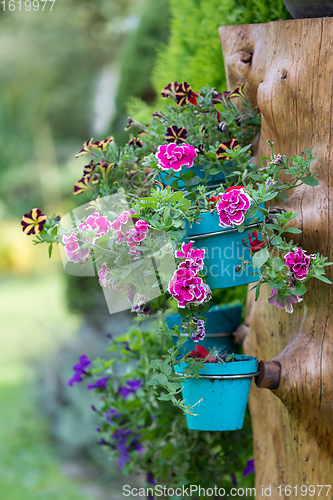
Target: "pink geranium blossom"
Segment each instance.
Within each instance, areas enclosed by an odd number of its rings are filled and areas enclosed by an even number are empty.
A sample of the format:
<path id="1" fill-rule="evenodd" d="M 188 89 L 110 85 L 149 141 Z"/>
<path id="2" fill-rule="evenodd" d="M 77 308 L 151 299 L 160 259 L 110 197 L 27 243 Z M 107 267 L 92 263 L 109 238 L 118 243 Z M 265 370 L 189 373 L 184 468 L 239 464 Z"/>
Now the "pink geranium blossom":
<path id="1" fill-rule="evenodd" d="M 222 227 L 239 226 L 244 222 L 245 218 L 245 214 L 250 207 L 251 203 L 251 199 L 244 189 L 237 186 L 232 189 L 228 189 L 228 192 L 221 194 L 221 201 L 217 202 L 216 207 L 220 220 L 220 226 Z"/>
<path id="2" fill-rule="evenodd" d="M 78 230 L 81 232 L 97 230 L 96 236 L 93 238 L 92 243 L 94 243 L 101 236 L 107 234 L 111 227 L 111 223 L 106 218 L 106 217 L 101 215 L 97 212 L 95 212 L 86 219 L 86 222 L 81 222 L 78 226 Z M 88 237 L 86 239 L 90 244 L 90 238 Z"/>
<path id="3" fill-rule="evenodd" d="M 307 277 L 310 264 L 310 257 L 315 258 L 314 254 L 307 256 L 304 250 L 300 248 L 295 248 L 293 252 L 289 252 L 289 253 L 285 255 L 286 263 L 289 269 L 297 279 L 301 280 Z"/>
<path id="4" fill-rule="evenodd" d="M 140 244 L 140 242 L 144 240 L 146 237 L 148 232 L 148 228 L 151 227 L 148 223 L 142 220 L 137 220 L 134 228 L 129 230 L 126 234 L 125 237 L 126 241 L 130 248 L 130 249 L 129 253 L 132 254 L 136 255 L 137 251 L 136 246 Z"/>
<path id="5" fill-rule="evenodd" d="M 192 248 L 194 241 L 190 241 L 189 243 L 183 243 L 181 249 L 175 252 L 175 256 L 180 259 L 185 259 L 179 266 L 179 268 L 188 268 L 194 271 L 198 272 L 203 269 L 204 265 L 205 249 L 198 249 Z"/>
<path id="6" fill-rule="evenodd" d="M 203 280 L 197 276 L 196 272 L 186 268 L 178 268 L 174 274 L 169 284 L 168 290 L 177 301 L 180 308 L 185 308 L 187 304 L 191 303 L 196 304 L 200 304 L 206 301 L 207 295 L 207 289 L 203 285 Z"/>
<path id="7" fill-rule="evenodd" d="M 132 229 L 132 224 L 130 227 L 129 221 L 132 221 L 132 214 L 134 214 L 135 213 L 131 210 L 127 211 L 125 211 L 117 218 L 111 223 L 111 227 L 113 228 L 117 235 L 117 241 L 120 242 L 125 240 L 126 234 L 131 227 Z"/>
<path id="8" fill-rule="evenodd" d="M 185 166 L 189 168 L 193 166 L 194 159 L 196 158 L 197 154 L 194 147 L 189 144 L 184 144 L 178 145 L 175 143 L 170 143 L 168 144 L 159 146 L 156 156 L 158 160 L 158 166 L 166 170 L 172 169 L 178 171 Z"/>
<path id="9" fill-rule="evenodd" d="M 108 283 L 109 275 L 109 270 L 105 263 L 103 265 L 99 272 L 98 271 L 99 283 L 102 287 L 106 287 Z"/>
<path id="10" fill-rule="evenodd" d="M 303 301 L 301 297 L 293 294 L 287 296 L 283 296 L 279 298 L 278 297 L 278 290 L 274 287 L 270 296 L 268 299 L 268 304 L 270 305 L 274 305 L 279 308 L 284 309 L 285 309 L 285 311 L 289 313 L 293 313 L 293 304 L 296 303 Z"/>
<path id="11" fill-rule="evenodd" d="M 69 260 L 76 263 L 86 260 L 89 254 L 89 247 L 83 248 L 82 249 L 82 245 L 85 245 L 83 241 L 79 240 L 75 231 L 74 231 L 69 235 L 63 235 L 63 241 L 65 248 L 66 253 Z"/>

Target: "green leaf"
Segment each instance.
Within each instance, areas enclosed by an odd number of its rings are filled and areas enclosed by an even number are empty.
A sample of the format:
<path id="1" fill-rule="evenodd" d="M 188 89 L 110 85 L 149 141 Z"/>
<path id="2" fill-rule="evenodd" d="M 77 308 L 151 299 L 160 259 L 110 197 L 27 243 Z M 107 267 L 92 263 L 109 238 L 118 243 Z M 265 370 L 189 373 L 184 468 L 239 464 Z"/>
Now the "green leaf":
<path id="1" fill-rule="evenodd" d="M 171 202 L 176 201 L 176 202 L 182 199 L 183 198 L 183 194 L 182 191 L 176 191 L 178 192 L 174 192 L 171 196 L 167 198 L 167 201 Z"/>
<path id="2" fill-rule="evenodd" d="M 310 186 L 315 186 L 319 185 L 319 181 L 315 178 L 311 176 L 307 176 L 301 179 L 302 183 L 303 183 Z"/>
<path id="3" fill-rule="evenodd" d="M 307 292 L 307 287 L 302 283 L 298 284 L 297 285 L 293 291 L 293 294 L 296 295 L 302 295 Z"/>
<path id="4" fill-rule="evenodd" d="M 299 229 L 294 227 L 289 227 L 284 230 L 284 232 L 292 233 L 293 234 L 298 234 L 303 232 Z"/>
<path id="5" fill-rule="evenodd" d="M 193 186 L 198 184 L 202 181 L 201 180 L 199 176 L 195 176 L 193 177 L 189 180 L 185 182 L 185 186 Z"/>
<path id="6" fill-rule="evenodd" d="M 323 276 L 319 275 L 315 275 L 315 277 L 321 281 L 326 282 L 324 283 L 332 284 L 332 282 L 327 278 Z"/>
<path id="7" fill-rule="evenodd" d="M 180 200 L 177 205 L 177 208 L 185 211 L 189 209 L 191 206 L 191 204 L 189 200 L 185 198 L 184 198 Z"/>
<path id="8" fill-rule="evenodd" d="M 182 176 L 183 181 L 187 181 L 194 177 L 195 175 L 196 174 L 192 171 L 190 170 L 188 171 L 183 175 Z"/>
<path id="9" fill-rule="evenodd" d="M 266 246 L 253 255 L 252 261 L 253 265 L 255 268 L 259 268 L 268 260 L 269 256 L 269 252 Z"/>
<path id="10" fill-rule="evenodd" d="M 209 174 L 211 175 L 215 175 L 222 172 L 221 171 L 218 167 L 217 167 L 215 166 L 209 169 Z"/>
<path id="11" fill-rule="evenodd" d="M 158 377 L 157 376 L 159 384 L 164 385 L 165 385 L 167 381 L 168 381 L 166 376 L 162 373 L 160 373 Z"/>

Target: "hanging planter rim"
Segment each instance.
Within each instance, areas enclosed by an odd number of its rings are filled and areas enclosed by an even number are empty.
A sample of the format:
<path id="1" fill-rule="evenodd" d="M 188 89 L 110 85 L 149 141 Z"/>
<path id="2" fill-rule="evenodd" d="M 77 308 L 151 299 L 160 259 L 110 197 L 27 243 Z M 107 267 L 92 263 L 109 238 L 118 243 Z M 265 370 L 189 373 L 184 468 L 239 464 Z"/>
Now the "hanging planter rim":
<path id="1" fill-rule="evenodd" d="M 190 240 L 194 239 L 195 240 L 199 239 L 213 236 L 221 234 L 226 234 L 234 232 L 238 232 L 237 228 L 230 228 L 232 229 L 227 229 L 215 232 L 208 233 L 195 235 L 191 236 L 185 238 L 185 240 Z M 255 224 L 250 224 L 246 226 L 245 227 L 244 232 L 249 229 L 250 229 L 261 226 L 259 222 Z"/>
<path id="2" fill-rule="evenodd" d="M 199 375 L 205 375 L 201 378 L 214 378 L 214 376 L 220 376 L 224 377 L 227 375 L 231 378 L 233 378 L 229 376 L 240 375 L 247 375 L 252 374 L 251 376 L 257 376 L 252 373 L 257 374 L 258 368 L 258 357 L 250 356 L 235 354 L 235 361 L 215 363 L 204 363 L 206 370 L 199 368 Z M 182 362 L 174 367 L 176 374 L 183 374 L 183 369 L 188 366 L 189 366 L 186 362 Z M 196 379 L 193 377 L 188 377 L 184 376 L 184 378 L 191 379 Z"/>

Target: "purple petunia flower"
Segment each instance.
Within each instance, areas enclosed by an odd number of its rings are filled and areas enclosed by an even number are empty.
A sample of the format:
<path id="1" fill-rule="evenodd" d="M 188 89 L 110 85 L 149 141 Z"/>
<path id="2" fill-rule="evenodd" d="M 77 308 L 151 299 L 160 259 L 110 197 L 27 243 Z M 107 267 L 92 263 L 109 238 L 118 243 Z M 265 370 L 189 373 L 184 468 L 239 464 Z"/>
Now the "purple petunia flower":
<path id="1" fill-rule="evenodd" d="M 143 387 L 143 381 L 139 379 L 135 379 L 133 380 L 127 380 L 126 384 L 128 385 L 126 386 L 121 386 L 119 389 L 120 395 L 125 399 L 131 394 L 136 392 L 138 390 Z"/>
<path id="2" fill-rule="evenodd" d="M 118 412 L 115 411 L 117 410 L 112 409 L 108 409 L 104 414 L 104 416 L 105 420 L 111 423 L 113 423 L 113 419 L 116 418 L 120 418 L 123 416 L 122 413 Z"/>
<path id="3" fill-rule="evenodd" d="M 79 359 L 79 363 L 73 366 L 75 373 L 72 378 L 68 380 L 68 385 L 72 387 L 73 383 L 78 383 L 82 381 L 82 376 L 87 373 L 85 372 L 86 368 L 91 364 L 91 362 L 86 355 L 82 355 Z"/>
<path id="4" fill-rule="evenodd" d="M 108 377 L 106 377 L 104 378 L 99 379 L 93 384 L 87 385 L 87 389 L 90 390 L 97 388 L 101 389 L 105 389 L 108 379 Z"/>
<path id="5" fill-rule="evenodd" d="M 154 474 L 152 472 L 148 472 L 146 476 L 146 480 L 148 484 L 155 486 L 156 484 L 156 482 L 154 478 Z"/>
<path id="6" fill-rule="evenodd" d="M 310 265 L 310 258 L 315 258 L 314 254 L 308 256 L 304 250 L 300 248 L 295 248 L 293 252 L 290 252 L 285 255 L 286 263 L 290 271 L 294 275 L 296 279 L 302 280 L 306 278 L 308 274 L 308 272 Z"/>
<path id="7" fill-rule="evenodd" d="M 252 473 L 255 473 L 255 470 L 254 459 L 251 459 L 247 461 L 247 464 L 245 469 L 242 474 L 245 477 Z"/>
<path id="8" fill-rule="evenodd" d="M 195 323 L 196 327 L 197 328 L 193 331 L 192 332 L 192 339 L 195 343 L 196 342 L 203 340 L 205 336 L 205 321 L 203 320 L 198 319 L 194 317 L 193 318 L 193 322 Z"/>
<path id="9" fill-rule="evenodd" d="M 285 309 L 285 311 L 289 313 L 293 313 L 293 304 L 296 303 L 303 301 L 301 297 L 293 294 L 285 296 L 283 296 L 279 298 L 278 295 L 278 289 L 274 288 L 272 288 L 272 292 L 269 298 L 268 299 L 268 304 L 270 305 L 274 305 L 279 308 L 284 309 Z"/>
<path id="10" fill-rule="evenodd" d="M 230 476 L 230 482 L 235 486 L 237 486 L 237 481 L 236 477 L 234 473 L 231 473 Z"/>

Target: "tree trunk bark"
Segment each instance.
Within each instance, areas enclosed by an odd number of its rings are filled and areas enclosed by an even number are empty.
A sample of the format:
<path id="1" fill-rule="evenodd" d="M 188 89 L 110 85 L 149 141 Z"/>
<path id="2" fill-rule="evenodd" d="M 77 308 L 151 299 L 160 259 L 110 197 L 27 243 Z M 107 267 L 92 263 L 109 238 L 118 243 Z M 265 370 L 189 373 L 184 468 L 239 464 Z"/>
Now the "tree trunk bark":
<path id="1" fill-rule="evenodd" d="M 253 427 L 257 499 L 268 498 L 333 498 L 333 353 L 332 286 L 316 280 L 311 280 L 302 303 L 295 305 L 293 315 L 267 304 L 268 288 L 262 287 L 259 300 L 254 303 L 252 291 L 248 297 L 246 324 L 250 325 L 244 344 L 245 352 L 264 360 L 277 360 L 281 365 L 281 380 L 278 389 L 271 391 L 253 387 L 250 396 L 250 409 Z M 333 261 L 333 206 L 331 201 L 333 178 L 332 172 L 333 154 L 332 144 L 333 114 L 333 18 L 324 18 L 273 22 L 266 24 L 220 27 L 220 35 L 229 90 L 247 81 L 248 95 L 253 104 L 258 104 L 262 114 L 262 126 L 258 153 L 254 162 L 269 151 L 264 141 L 273 141 L 275 154 L 300 155 L 308 148 L 316 157 L 311 170 L 317 174 L 320 185 L 314 188 L 303 185 L 295 189 L 288 200 L 278 206 L 302 213 L 295 220 L 294 224 L 304 231 L 294 239 L 309 253 L 320 252 Z M 327 267 L 327 277 L 333 279 L 332 267 Z M 265 495 L 264 489 L 271 486 L 271 495 Z M 321 491 L 319 485 L 331 485 L 330 492 L 326 486 Z M 291 487 L 291 494 L 285 488 L 286 484 Z"/>

